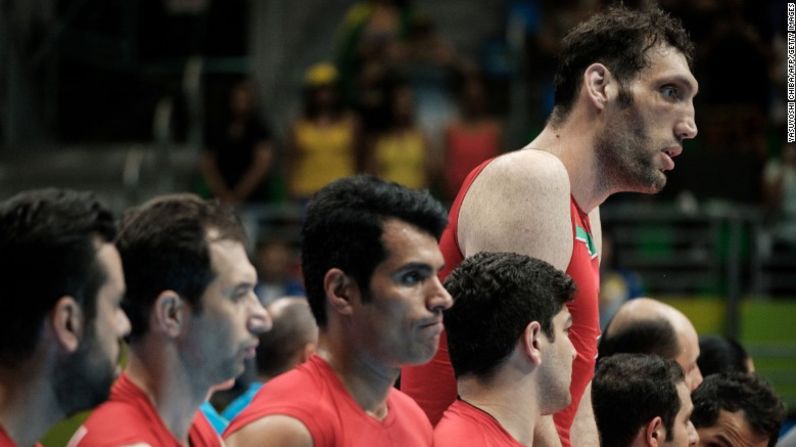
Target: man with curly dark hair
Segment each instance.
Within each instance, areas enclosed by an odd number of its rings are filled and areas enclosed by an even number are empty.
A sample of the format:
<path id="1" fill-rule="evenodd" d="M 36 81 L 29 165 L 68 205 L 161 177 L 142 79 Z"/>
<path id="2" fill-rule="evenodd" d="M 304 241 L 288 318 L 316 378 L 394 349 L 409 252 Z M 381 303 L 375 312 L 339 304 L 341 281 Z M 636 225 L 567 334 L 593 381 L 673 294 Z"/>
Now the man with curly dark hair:
<path id="1" fill-rule="evenodd" d="M 602 447 L 651 447 L 655 446 L 678 447 L 696 447 L 700 438 L 690 420 L 693 407 L 683 371 L 674 360 L 662 358 L 654 354 L 620 353 L 599 360 L 592 386 L 592 401 Z"/>
<path id="2" fill-rule="evenodd" d="M 766 381 L 754 374 L 732 372 L 709 375 L 693 393 L 694 410 L 691 420 L 699 433 L 701 445 L 724 447 L 738 446 L 759 447 L 772 447 L 776 444 L 781 424 L 785 415 L 783 403 Z"/>
<path id="3" fill-rule="evenodd" d="M 465 260 L 446 280 L 445 285 L 457 304 L 444 313 L 444 322 L 448 335 L 450 355 L 457 379 L 458 398 L 447 410 L 434 432 L 434 445 L 439 447 L 515 445 L 534 445 L 535 421 L 543 415 L 549 415 L 567 406 L 570 400 L 569 392 L 571 365 L 576 353 L 568 335 L 572 322 L 566 303 L 571 300 L 575 289 L 570 277 L 543 261 L 515 253 L 496 253 L 482 252 Z"/>

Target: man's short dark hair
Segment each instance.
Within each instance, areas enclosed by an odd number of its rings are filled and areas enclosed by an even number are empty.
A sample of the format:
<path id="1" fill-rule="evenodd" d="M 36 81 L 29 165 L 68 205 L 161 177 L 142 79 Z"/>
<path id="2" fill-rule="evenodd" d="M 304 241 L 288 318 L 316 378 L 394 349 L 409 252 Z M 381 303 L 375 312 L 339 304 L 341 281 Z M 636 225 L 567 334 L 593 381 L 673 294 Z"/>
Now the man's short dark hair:
<path id="1" fill-rule="evenodd" d="M 510 355 L 528 324 L 538 320 L 547 339 L 554 340 L 553 318 L 572 297 L 576 288 L 572 279 L 546 262 L 520 254 L 481 252 L 463 261 L 446 279 L 445 286 L 453 298 L 456 305 L 444 312 L 444 322 L 447 333 L 450 358 L 457 377 L 471 374 L 483 379 L 489 379 Z"/>
<path id="2" fill-rule="evenodd" d="M 690 66 L 692 62 L 693 45 L 679 20 L 656 8 L 652 8 L 644 12 L 632 10 L 621 6 L 613 6 L 577 26 L 563 39 L 558 66 L 554 77 L 555 91 L 555 108 L 551 119 L 554 124 L 564 120 L 572 108 L 582 83 L 582 77 L 586 68 L 593 63 L 601 63 L 607 67 L 622 86 L 633 79 L 640 71 L 650 65 L 649 49 L 664 45 L 668 45 L 683 53 Z"/>
<path id="3" fill-rule="evenodd" d="M 45 316 L 62 296 L 72 296 L 84 311 L 86 328 L 94 320 L 97 294 L 107 276 L 97 259 L 98 242 L 111 242 L 115 238 L 116 230 L 113 214 L 90 193 L 55 189 L 44 189 L 23 192 L 0 204 L 0 366 L 13 367 L 25 360 L 32 354 L 41 332 Z"/>
<path id="4" fill-rule="evenodd" d="M 700 353 L 697 362 L 699 368 L 703 376 L 724 372 L 736 372 L 749 373 L 749 356 L 743 347 L 736 340 L 727 337 L 712 335 L 706 335 L 699 338 Z"/>
<path id="5" fill-rule="evenodd" d="M 626 447 L 631 445 L 633 440 L 640 430 L 656 417 L 661 417 L 667 433 L 667 440 L 671 440 L 673 435 L 673 425 L 681 404 L 676 385 L 684 381 L 684 373 L 678 364 L 672 360 L 665 360 L 655 355 L 639 354 L 618 354 L 599 360 L 592 384 L 592 403 L 600 438 L 600 445 L 606 447 Z"/>
<path id="6" fill-rule="evenodd" d="M 445 211 L 441 204 L 424 191 L 417 191 L 367 175 L 358 175 L 338 180 L 328 185 L 318 192 L 309 203 L 302 231 L 301 256 L 306 291 L 311 308 L 320 327 L 325 327 L 327 321 L 325 292 L 323 286 L 324 275 L 330 268 L 338 268 L 354 279 L 363 291 L 365 299 L 373 270 L 390 255 L 385 248 L 382 239 L 384 221 L 393 218 L 413 225 L 438 239 L 444 229 L 447 222 Z"/>
<path id="7" fill-rule="evenodd" d="M 200 297 L 214 277 L 210 260 L 209 243 L 215 240 L 231 240 L 245 243 L 245 233 L 238 219 L 229 207 L 224 206 L 215 201 L 207 201 L 191 194 L 174 194 L 158 197 L 126 212 L 123 218 L 118 244 L 128 289 L 122 305 L 131 322 L 130 342 L 134 342 L 148 331 L 148 321 L 151 307 L 160 293 L 166 290 L 173 290 L 189 303 L 197 313 L 201 311 Z M 218 232 L 211 240 L 210 231 Z"/>
<path id="8" fill-rule="evenodd" d="M 772 447 L 776 444 L 781 424 L 785 416 L 785 412 L 783 404 L 766 381 L 754 374 L 733 372 L 714 374 L 706 377 L 700 385 L 692 394 L 694 410 L 690 419 L 696 428 L 710 427 L 715 424 L 722 410 L 732 413 L 743 410 L 743 416 L 755 432 L 769 439 L 768 445 Z"/>
<path id="9" fill-rule="evenodd" d="M 648 319 L 633 320 L 617 330 L 610 331 L 611 321 L 606 332 L 600 339 L 598 346 L 598 357 L 603 358 L 619 353 L 629 353 L 654 354 L 667 359 L 673 359 L 677 357 L 680 349 L 676 333 L 670 322 L 663 318 L 652 318 Z"/>

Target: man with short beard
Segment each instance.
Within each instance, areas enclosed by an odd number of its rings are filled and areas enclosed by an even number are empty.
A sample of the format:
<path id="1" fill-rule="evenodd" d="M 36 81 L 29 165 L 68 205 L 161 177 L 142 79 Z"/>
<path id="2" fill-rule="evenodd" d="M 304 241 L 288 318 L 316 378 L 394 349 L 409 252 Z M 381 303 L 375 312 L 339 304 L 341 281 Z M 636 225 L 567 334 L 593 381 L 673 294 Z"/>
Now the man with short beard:
<path id="1" fill-rule="evenodd" d="M 69 446 L 82 447 L 133 446 L 168 447 L 218 447 L 224 444 L 198 408 L 214 387 L 243 373 L 245 359 L 254 357 L 258 341 L 257 334 L 270 328 L 271 320 L 254 293 L 257 277 L 245 251 L 245 236 L 242 226 L 230 208 L 187 194 L 174 194 L 156 198 L 126 213 L 122 221 L 118 244 L 127 284 L 124 307 L 131 320 L 128 361 L 124 372 L 114 384 L 108 401 L 95 410 L 72 438 Z"/>
<path id="2" fill-rule="evenodd" d="M 598 297 L 601 236 L 599 207 L 612 193 L 624 192 L 657 193 L 666 183 L 665 172 L 674 168 L 673 158 L 682 153 L 682 141 L 696 137 L 693 101 L 699 87 L 690 69 L 693 46 L 680 23 L 656 8 L 644 13 L 616 7 L 595 15 L 572 30 L 564 39 L 555 80 L 555 106 L 545 128 L 526 148 L 488 160 L 474 170 L 465 181 L 451 209 L 448 227 L 440 243 L 447 262 L 443 277 L 463 259 L 481 251 L 511 251 L 542 259 L 572 276 L 578 288 L 573 302 L 568 305 L 574 321 L 570 335 L 578 354 L 573 366 L 570 406 L 555 415 L 556 427 L 563 446 L 597 445 L 597 436 L 587 390 L 594 370 L 599 326 Z M 422 406 L 434 424 L 457 394 L 444 336 L 436 358 L 424 366 L 403 368 L 401 388 Z M 557 444 L 549 417 L 539 429 L 547 443 Z"/>
<path id="3" fill-rule="evenodd" d="M 64 190 L 49 189 L 23 192 L 0 204 L 0 351 L 0 447 L 30 447 L 62 418 L 97 405 L 106 399 L 116 373 L 120 339 L 130 331 L 130 324 L 120 306 L 125 286 L 119 254 L 112 242 L 116 234 L 113 215 L 89 193 Z"/>

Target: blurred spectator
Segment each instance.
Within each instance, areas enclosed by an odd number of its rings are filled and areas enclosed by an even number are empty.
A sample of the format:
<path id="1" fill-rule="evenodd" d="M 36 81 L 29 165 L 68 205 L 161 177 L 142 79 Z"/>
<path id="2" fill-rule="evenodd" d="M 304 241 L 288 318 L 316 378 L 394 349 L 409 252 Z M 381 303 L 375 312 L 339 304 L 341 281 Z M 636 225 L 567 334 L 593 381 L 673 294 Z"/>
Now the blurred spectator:
<path id="1" fill-rule="evenodd" d="M 255 292 L 263 305 L 267 305 L 279 297 L 289 295 L 304 295 L 304 289 L 297 275 L 298 263 L 297 256 L 286 241 L 277 238 L 261 241 L 258 245 L 256 253 L 255 265 L 258 273 L 258 283 L 255 288 Z"/>
<path id="2" fill-rule="evenodd" d="M 272 199 L 265 181 L 274 164 L 274 150 L 271 132 L 258 115 L 256 108 L 256 98 L 253 83 L 247 79 L 234 85 L 229 94 L 228 110 L 225 118 L 216 125 L 207 126 L 207 146 L 203 152 L 200 166 L 204 177 L 214 196 L 229 204 L 236 205 L 247 202 L 267 200 Z"/>
<path id="3" fill-rule="evenodd" d="M 702 374 L 706 377 L 713 374 L 730 372 L 751 373 L 755 371 L 753 361 L 741 344 L 732 338 L 721 336 L 709 335 L 699 337 L 700 354 L 697 363 Z"/>
<path id="4" fill-rule="evenodd" d="M 538 4 L 531 6 L 527 5 L 519 10 L 534 11 L 526 19 L 528 38 L 525 48 L 528 66 L 527 74 L 530 87 L 528 100 L 531 107 L 531 122 L 542 127 L 553 106 L 553 75 L 562 45 L 563 37 L 579 23 L 585 20 L 598 9 L 598 2 L 594 0 L 539 0 L 535 1 L 515 1 L 517 9 L 521 3 Z"/>
<path id="5" fill-rule="evenodd" d="M 256 380 L 251 382 L 247 391 L 233 401 L 224 409 L 222 415 L 226 420 L 231 420 L 246 407 L 265 382 L 291 369 L 307 360 L 316 350 L 318 339 L 318 328 L 307 301 L 304 297 L 284 296 L 273 301 L 266 307 L 273 320 L 273 326 L 267 337 L 260 337 L 256 359 L 257 375 Z"/>
<path id="6" fill-rule="evenodd" d="M 604 329 L 610 320 L 622 304 L 630 299 L 642 296 L 644 292 L 641 278 L 638 273 L 622 267 L 616 255 L 613 233 L 606 228 L 603 228 L 602 249 L 600 263 L 600 278 L 601 283 L 599 293 L 600 319 L 600 326 Z"/>
<path id="7" fill-rule="evenodd" d="M 485 86 L 479 76 L 469 75 L 464 80 L 459 90 L 459 101 L 460 113 L 458 118 L 449 123 L 445 131 L 444 177 L 446 182 L 444 191 L 446 199 L 452 201 L 455 197 L 468 173 L 482 162 L 499 154 L 502 144 L 503 130 L 499 121 L 488 113 Z"/>
<path id="8" fill-rule="evenodd" d="M 783 145 L 781 159 L 771 159 L 766 164 L 763 177 L 763 187 L 765 202 L 774 221 L 773 235 L 776 239 L 796 244 L 796 144 L 788 143 Z"/>
<path id="9" fill-rule="evenodd" d="M 309 199 L 313 194 L 327 184 L 337 179 L 355 174 L 359 170 L 361 138 L 359 120 L 344 107 L 337 88 L 338 76 L 337 70 L 329 63 L 318 63 L 308 69 L 304 79 L 303 101 L 304 105 L 303 114 L 291 126 L 287 155 L 290 191 L 293 198 L 303 200 Z"/>
<path id="10" fill-rule="evenodd" d="M 726 446 L 773 447 L 776 443 L 780 427 L 785 415 L 784 406 L 771 387 L 762 379 L 755 375 L 739 373 L 722 373 L 708 376 L 699 388 L 693 392 L 694 411 L 691 420 L 699 433 L 701 445 L 710 446 Z"/>
<path id="11" fill-rule="evenodd" d="M 413 13 L 408 0 L 361 0 L 350 6 L 338 31 L 337 65 L 341 73 L 341 85 L 346 97 L 350 98 L 355 82 L 365 70 L 372 71 L 375 67 L 366 68 L 369 64 L 384 65 L 391 65 L 403 59 L 405 51 L 404 41 L 409 31 L 413 18 Z"/>
<path id="12" fill-rule="evenodd" d="M 721 149 L 722 153 L 732 152 L 749 153 L 758 157 L 765 152 L 764 134 L 766 122 L 767 103 L 770 91 L 770 80 L 767 67 L 771 61 L 770 50 L 763 41 L 758 32 L 747 20 L 743 10 L 743 1 L 715 2 L 710 31 L 698 48 L 696 73 L 701 82 L 700 98 L 706 106 L 705 113 L 701 114 L 700 126 L 706 145 Z M 745 61 L 742 65 L 734 64 L 739 60 Z M 741 90 L 736 86 L 745 86 Z"/>
<path id="13" fill-rule="evenodd" d="M 412 21 L 406 45 L 407 49 L 406 61 L 401 66 L 402 71 L 409 81 L 416 98 L 416 111 L 417 121 L 431 142 L 431 150 L 438 150 L 442 145 L 443 130 L 447 122 L 451 120 L 455 112 L 455 102 L 451 93 L 453 80 L 463 68 L 455 49 L 449 40 L 439 33 L 433 19 L 427 14 L 417 13 Z"/>
<path id="14" fill-rule="evenodd" d="M 429 149 L 429 143 L 423 132 L 416 124 L 414 117 L 414 98 L 412 90 L 408 84 L 399 81 L 391 90 L 390 97 L 390 102 L 392 114 L 392 123 L 388 130 L 375 136 L 366 157 L 366 165 L 369 171 L 386 180 L 393 181 L 410 188 L 417 189 L 428 188 L 430 178 L 434 178 L 435 163 Z"/>

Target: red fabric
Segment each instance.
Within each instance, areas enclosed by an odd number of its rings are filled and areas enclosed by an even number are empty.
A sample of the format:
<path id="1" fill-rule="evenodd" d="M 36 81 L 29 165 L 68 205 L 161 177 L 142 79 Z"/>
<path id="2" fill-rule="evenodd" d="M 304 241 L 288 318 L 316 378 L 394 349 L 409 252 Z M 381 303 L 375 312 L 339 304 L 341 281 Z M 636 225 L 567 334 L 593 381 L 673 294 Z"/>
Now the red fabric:
<path id="1" fill-rule="evenodd" d="M 447 336 L 444 330 L 440 338 L 438 350 L 430 362 L 422 365 L 403 367 L 401 375 L 401 390 L 414 399 L 426 413 L 432 425 L 437 425 L 445 410 L 455 401 L 457 394 L 456 383 L 447 348 Z M 439 272 L 439 278 L 444 279 L 464 259 L 457 240 L 458 218 L 462 203 L 467 192 L 475 179 L 491 160 L 484 162 L 469 174 L 462 188 L 451 207 L 448 226 L 443 233 L 440 243 L 440 248 L 445 260 L 445 268 Z"/>
<path id="2" fill-rule="evenodd" d="M 75 434 L 69 444 L 70 447 L 103 447 L 139 443 L 146 443 L 154 447 L 183 447 L 165 425 L 145 393 L 123 373 L 112 387 L 110 399 L 95 410 Z M 224 444 L 201 412 L 197 410 L 195 417 L 189 432 L 189 442 L 192 447 L 220 447 Z"/>
<path id="3" fill-rule="evenodd" d="M 387 396 L 388 414 L 380 421 L 368 415 L 353 399 L 329 365 L 320 357 L 316 355 L 294 369 L 266 383 L 256 395 L 252 401 L 230 424 L 224 434 L 225 438 L 250 423 L 270 415 L 286 415 L 299 420 L 310 432 L 315 447 L 430 446 L 432 442 L 432 428 L 422 411 L 411 399 L 392 387 Z"/>
<path id="4" fill-rule="evenodd" d="M 481 163 L 498 155 L 500 147 L 499 127 L 494 122 L 490 125 L 483 124 L 474 128 L 468 128 L 463 125 L 453 126 L 446 130 L 446 157 L 445 166 L 446 192 L 449 197 L 455 197 L 470 172 Z"/>
<path id="5" fill-rule="evenodd" d="M 571 198 L 571 209 L 573 236 L 574 241 L 572 255 L 567 270 L 576 285 L 575 297 L 567 306 L 572 316 L 573 323 L 569 333 L 570 338 L 578 354 L 572 365 L 572 379 L 570 390 L 572 398 L 571 404 L 565 409 L 555 414 L 554 419 L 563 447 L 570 447 L 569 430 L 586 387 L 593 377 L 597 353 L 597 341 L 600 335 L 598 294 L 599 296 L 599 259 L 596 252 L 590 253 L 589 244 L 577 237 L 577 227 L 581 227 L 591 237 L 591 229 L 588 215 L 580 210 Z"/>
<path id="6" fill-rule="evenodd" d="M 2 426 L 0 426 L 0 447 L 17 447 L 17 444 L 11 439 Z M 40 443 L 36 443 L 33 447 L 44 447 Z"/>
<path id="7" fill-rule="evenodd" d="M 578 353 L 573 365 L 573 377 L 571 387 L 572 405 L 554 416 L 563 447 L 569 447 L 569 430 L 576 410 L 586 386 L 592 378 L 597 350 L 597 339 L 600 333 L 598 300 L 599 284 L 599 259 L 589 253 L 587 245 L 575 238 L 577 225 L 591 235 L 591 230 L 588 215 L 581 212 L 571 197 L 571 209 L 573 249 L 567 272 L 573 279 L 577 287 L 574 299 L 568 306 L 573 318 L 573 325 L 570 331 L 570 337 Z M 431 362 L 423 365 L 404 368 L 402 372 L 401 389 L 416 401 L 426 413 L 433 425 L 437 424 L 446 408 L 456 399 L 456 384 L 447 349 L 447 337 L 444 331 L 440 340 L 440 347 Z M 462 202 L 474 180 L 491 160 L 480 165 L 468 176 L 451 208 L 448 226 L 442 236 L 440 247 L 446 262 L 445 269 L 439 273 L 442 279 L 462 261 L 463 256 L 457 241 L 458 220 Z"/>
<path id="8" fill-rule="evenodd" d="M 455 447 L 468 446 L 491 447 L 522 447 L 523 445 L 506 432 L 496 419 L 487 413 L 461 400 L 456 400 L 446 411 L 434 431 L 434 447 Z"/>
<path id="9" fill-rule="evenodd" d="M 10 438 L 5 431 L 1 425 L 0 428 L 0 447 L 17 447 L 15 443 Z"/>

